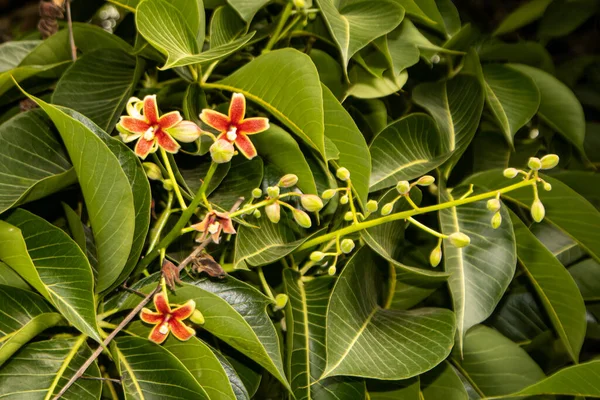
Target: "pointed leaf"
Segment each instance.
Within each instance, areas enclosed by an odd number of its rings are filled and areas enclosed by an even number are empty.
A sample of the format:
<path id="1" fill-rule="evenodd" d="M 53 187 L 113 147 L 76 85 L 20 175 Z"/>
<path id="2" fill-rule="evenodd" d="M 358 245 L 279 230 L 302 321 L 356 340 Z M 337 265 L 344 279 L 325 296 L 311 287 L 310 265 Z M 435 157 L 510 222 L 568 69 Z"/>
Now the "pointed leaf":
<path id="1" fill-rule="evenodd" d="M 210 201 L 226 210 L 230 209 L 241 196 L 247 199 L 251 198 L 251 193 L 254 188 L 259 187 L 263 179 L 263 161 L 259 158 L 248 160 L 240 156 L 233 160 L 229 169 L 221 182 L 209 196 Z"/>
<path id="2" fill-rule="evenodd" d="M 529 0 L 518 7 L 507 16 L 496 29 L 493 34 L 495 36 L 500 35 L 514 31 L 540 18 L 544 13 L 546 9 L 553 0 Z"/>
<path id="3" fill-rule="evenodd" d="M 368 381 L 368 400 L 395 400 L 399 399 L 406 400 L 422 400 L 420 389 L 420 381 L 419 377 L 397 381 Z"/>
<path id="4" fill-rule="evenodd" d="M 524 288 L 517 288 L 504 296 L 491 317 L 486 321 L 488 325 L 496 329 L 502 334 L 513 341 L 519 343 L 528 343 L 543 333 L 550 330 L 549 324 L 545 315 L 539 306 L 534 294 Z"/>
<path id="5" fill-rule="evenodd" d="M 0 284 L 3 285 L 28 291 L 32 291 L 32 287 L 16 272 L 10 267 L 6 264 L 0 261 Z"/>
<path id="6" fill-rule="evenodd" d="M 235 10 L 246 23 L 250 23 L 257 12 L 271 0 L 226 0 Z"/>
<path id="7" fill-rule="evenodd" d="M 570 267 L 568 270 L 575 281 L 584 300 L 585 301 L 596 301 L 600 300 L 600 263 L 593 259 L 587 259 Z"/>
<path id="8" fill-rule="evenodd" d="M 229 43 L 239 36 L 245 29 L 245 23 L 239 16 L 231 6 L 225 5 L 217 8 L 213 13 L 210 25 L 210 47 L 213 48 Z"/>
<path id="9" fill-rule="evenodd" d="M 455 371 L 448 362 L 444 362 L 432 370 L 426 373 L 420 377 L 421 383 L 421 388 L 423 395 L 423 400 L 436 400 L 442 398 L 449 400 L 468 400 L 468 395 L 460 379 Z"/>

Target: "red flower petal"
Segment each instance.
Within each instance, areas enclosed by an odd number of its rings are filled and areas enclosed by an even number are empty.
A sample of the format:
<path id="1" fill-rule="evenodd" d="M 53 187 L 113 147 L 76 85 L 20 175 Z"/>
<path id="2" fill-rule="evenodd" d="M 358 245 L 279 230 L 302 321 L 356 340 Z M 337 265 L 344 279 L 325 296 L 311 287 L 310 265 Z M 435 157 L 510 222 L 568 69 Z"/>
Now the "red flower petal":
<path id="1" fill-rule="evenodd" d="M 220 219 L 220 222 L 223 228 L 223 231 L 228 234 L 236 234 L 236 230 L 235 230 L 231 220 L 228 216 L 227 218 Z"/>
<path id="2" fill-rule="evenodd" d="M 253 144 L 249 138 L 244 134 L 238 132 L 237 137 L 235 143 L 240 152 L 247 158 L 250 159 L 254 158 L 257 154 L 256 150 Z"/>
<path id="3" fill-rule="evenodd" d="M 157 123 L 159 118 L 158 117 L 158 109 L 156 99 L 156 95 L 149 95 L 144 98 L 144 103 L 143 107 L 144 111 L 144 116 L 149 124 L 153 125 Z"/>
<path id="4" fill-rule="evenodd" d="M 177 153 L 180 147 L 180 145 L 169 135 L 163 131 L 160 130 L 155 133 L 155 137 L 158 143 L 158 145 L 168 152 L 173 153 Z"/>
<path id="5" fill-rule="evenodd" d="M 249 118 L 242 121 L 238 126 L 238 133 L 250 134 L 254 134 L 265 131 L 269 128 L 269 122 L 268 118 L 256 117 L 254 118 Z"/>
<path id="6" fill-rule="evenodd" d="M 230 122 L 229 117 L 219 112 L 212 110 L 208 109 L 204 109 L 200 115 L 200 119 L 207 124 L 220 132 L 224 132 L 228 130 Z"/>
<path id="7" fill-rule="evenodd" d="M 175 309 L 171 312 L 172 317 L 181 320 L 185 319 L 191 316 L 194 311 L 196 307 L 195 301 L 193 300 L 189 300 L 183 305 Z"/>
<path id="8" fill-rule="evenodd" d="M 126 130 L 133 133 L 138 134 L 144 134 L 151 126 L 144 121 L 133 117 L 126 116 L 122 116 L 120 120 L 120 125 Z"/>
<path id="9" fill-rule="evenodd" d="M 166 129 L 170 128 L 174 126 L 183 120 L 182 116 L 180 114 L 178 111 L 175 111 L 164 114 L 158 120 L 158 124 L 162 129 Z"/>
<path id="10" fill-rule="evenodd" d="M 146 308 L 143 308 L 140 313 L 140 319 L 145 322 L 151 324 L 158 324 L 163 322 L 164 318 L 163 314 L 155 312 L 152 311 Z"/>
<path id="11" fill-rule="evenodd" d="M 168 303 L 168 299 L 166 295 L 162 292 L 158 293 L 154 296 L 154 302 L 157 312 L 165 316 L 171 313 L 171 309 Z"/>
<path id="12" fill-rule="evenodd" d="M 151 331 L 149 335 L 149 340 L 150 340 L 158 344 L 160 344 L 164 342 L 170 332 L 168 331 L 164 334 L 160 332 L 160 327 L 161 329 L 162 324 L 157 324 Z"/>
<path id="13" fill-rule="evenodd" d="M 169 320 L 169 325 L 170 329 L 174 336 L 180 340 L 184 341 L 188 340 L 195 335 L 195 330 L 187 326 L 177 319 L 173 318 L 174 319 Z"/>
<path id="14" fill-rule="evenodd" d="M 155 139 L 150 140 L 146 140 L 142 137 L 137 141 L 135 148 L 135 154 L 144 159 L 148 156 L 147 155 L 156 150 L 155 141 L 156 143 Z"/>
<path id="15" fill-rule="evenodd" d="M 243 119 L 245 115 L 246 108 L 246 104 L 244 95 L 240 93 L 234 93 L 232 97 L 229 109 L 229 118 L 232 125 L 238 125 Z"/>

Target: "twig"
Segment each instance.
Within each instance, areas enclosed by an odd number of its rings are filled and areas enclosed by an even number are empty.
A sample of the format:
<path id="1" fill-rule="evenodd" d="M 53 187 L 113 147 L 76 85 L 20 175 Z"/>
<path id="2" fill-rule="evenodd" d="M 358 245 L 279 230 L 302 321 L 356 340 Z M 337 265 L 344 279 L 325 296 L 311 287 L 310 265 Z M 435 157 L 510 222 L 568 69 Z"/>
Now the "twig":
<path id="1" fill-rule="evenodd" d="M 125 290 L 131 293 L 133 293 L 143 298 L 146 296 L 145 294 L 137 290 L 133 289 L 129 287 L 124 283 L 121 287 Z"/>
<path id="2" fill-rule="evenodd" d="M 76 61 L 77 57 L 77 50 L 74 39 L 74 35 L 73 28 L 72 19 L 71 15 L 70 0 L 66 0 L 65 5 L 66 7 L 67 21 L 69 33 L 69 37 L 71 49 L 72 59 L 74 61 Z"/>
<path id="3" fill-rule="evenodd" d="M 121 380 L 112 378 L 102 377 L 85 376 L 81 376 L 80 379 L 93 380 L 108 381 L 116 383 L 122 384 Z"/>

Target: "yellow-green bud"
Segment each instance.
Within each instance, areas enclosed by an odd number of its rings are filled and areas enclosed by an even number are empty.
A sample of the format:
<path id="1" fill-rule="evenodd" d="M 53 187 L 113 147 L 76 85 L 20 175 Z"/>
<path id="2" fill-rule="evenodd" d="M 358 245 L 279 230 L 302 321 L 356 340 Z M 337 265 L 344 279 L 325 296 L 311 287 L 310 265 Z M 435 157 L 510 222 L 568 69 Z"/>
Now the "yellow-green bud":
<path id="1" fill-rule="evenodd" d="M 403 195 L 408 193 L 409 192 L 411 187 L 409 182 L 405 180 L 401 181 L 399 181 L 396 186 L 396 190 L 397 190 L 399 194 Z"/>
<path id="2" fill-rule="evenodd" d="M 487 208 L 489 211 L 496 212 L 501 209 L 501 203 L 499 199 L 494 198 L 487 201 Z"/>
<path id="3" fill-rule="evenodd" d="M 515 168 L 508 168 L 503 171 L 504 178 L 505 177 L 511 179 L 517 176 L 519 171 Z"/>
<path id="4" fill-rule="evenodd" d="M 216 163 L 226 163 L 230 161 L 234 155 L 235 151 L 233 144 L 226 140 L 219 139 L 212 144 L 210 148 L 210 152 L 212 160 Z"/>
<path id="5" fill-rule="evenodd" d="M 377 211 L 378 207 L 378 202 L 375 200 L 369 200 L 366 205 L 366 209 L 370 212 L 374 212 Z"/>
<path id="6" fill-rule="evenodd" d="M 328 189 L 323 192 L 321 196 L 324 200 L 326 200 L 330 199 L 335 196 L 336 192 L 334 189 Z"/>
<path id="7" fill-rule="evenodd" d="M 551 191 L 552 189 L 552 185 L 549 183 L 544 181 L 543 183 L 543 187 L 545 191 Z"/>
<path id="8" fill-rule="evenodd" d="M 156 164 L 149 162 L 144 162 L 143 165 L 145 171 L 147 176 L 150 180 L 162 180 L 163 177 L 160 169 Z"/>
<path id="9" fill-rule="evenodd" d="M 536 171 L 540 169 L 542 166 L 540 159 L 536 157 L 530 157 L 528 163 L 528 167 L 532 170 Z"/>
<path id="10" fill-rule="evenodd" d="M 416 183 L 417 185 L 422 186 L 428 186 L 434 183 L 435 182 L 435 178 L 434 177 L 429 175 L 425 175 L 420 178 L 419 179 Z"/>
<path id="11" fill-rule="evenodd" d="M 301 203 L 302 205 L 307 211 L 312 212 L 316 212 L 322 209 L 323 208 L 323 204 L 322 200 L 318 196 L 310 194 L 306 194 L 301 196 Z"/>
<path id="12" fill-rule="evenodd" d="M 298 180 L 298 179 L 297 175 L 293 174 L 285 174 L 280 180 L 278 184 L 278 186 L 282 187 L 287 188 L 291 187 L 297 184 Z"/>
<path id="13" fill-rule="evenodd" d="M 381 214 L 384 215 L 388 215 L 392 212 L 394 205 L 393 203 L 387 203 L 382 207 L 381 212 Z"/>
<path id="14" fill-rule="evenodd" d="M 502 221 L 502 217 L 500 213 L 501 212 L 496 212 L 493 216 L 491 220 L 491 227 L 492 225 L 493 229 L 496 229 L 501 225 Z"/>
<path id="15" fill-rule="evenodd" d="M 312 262 L 320 262 L 325 257 L 325 253 L 324 253 L 320 251 L 315 251 L 310 254 L 310 257 L 309 257 Z"/>
<path id="16" fill-rule="evenodd" d="M 174 187 L 174 186 L 171 180 L 170 179 L 167 179 L 163 180 L 163 185 L 164 189 L 168 191 L 172 191 Z"/>
<path id="17" fill-rule="evenodd" d="M 337 178 L 343 181 L 347 181 L 350 177 L 350 173 L 349 170 L 343 167 L 340 167 L 336 172 L 336 174 Z"/>
<path id="18" fill-rule="evenodd" d="M 470 237 L 465 234 L 461 232 L 453 232 L 448 238 L 453 246 L 460 248 L 468 246 L 470 243 Z"/>
<path id="19" fill-rule="evenodd" d="M 345 213 L 343 219 L 346 221 L 352 221 L 353 217 L 353 215 L 351 211 L 349 211 Z"/>
<path id="20" fill-rule="evenodd" d="M 308 214 L 303 211 L 298 209 L 294 209 L 293 212 L 293 217 L 297 224 L 302 227 L 305 228 L 309 228 L 312 226 L 312 222 Z"/>
<path id="21" fill-rule="evenodd" d="M 349 254 L 355 248 L 355 244 L 353 240 L 351 239 L 343 239 L 340 246 L 341 246 L 341 249 L 344 254 Z"/>
<path id="22" fill-rule="evenodd" d="M 349 196 L 347 195 L 343 195 L 340 199 L 340 203 L 344 205 L 348 203 L 349 201 Z"/>
<path id="23" fill-rule="evenodd" d="M 267 188 L 267 193 L 270 198 L 278 198 L 280 194 L 280 190 L 279 187 L 275 186 L 271 186 Z"/>
<path id="24" fill-rule="evenodd" d="M 336 266 L 333 265 L 328 268 L 328 275 L 332 276 L 335 275 L 336 271 Z"/>
<path id="25" fill-rule="evenodd" d="M 434 248 L 430 254 L 429 259 L 430 265 L 433 267 L 437 267 L 439 264 L 441 260 L 442 256 L 442 252 L 441 245 L 440 247 L 439 245 Z"/>
<path id="26" fill-rule="evenodd" d="M 252 190 L 252 197 L 255 198 L 260 198 L 262 195 L 263 194 L 261 189 L 260 188 L 256 188 Z"/>
<path id="27" fill-rule="evenodd" d="M 256 209 L 255 211 L 254 209 L 253 216 L 256 218 L 260 218 L 262 214 L 261 214 L 260 210 Z"/>
<path id="28" fill-rule="evenodd" d="M 280 206 L 276 201 L 275 203 L 269 204 L 265 207 L 265 212 L 269 220 L 273 223 L 278 223 L 280 219 Z"/>
<path id="29" fill-rule="evenodd" d="M 531 207 L 531 215 L 534 221 L 539 223 L 540 222 L 544 219 L 545 215 L 545 208 L 541 201 L 537 198 L 533 203 Z"/>
<path id="30" fill-rule="evenodd" d="M 541 169 L 545 170 L 550 169 L 551 169 L 557 166 L 559 162 L 559 156 L 555 154 L 549 154 L 541 158 Z"/>
<path id="31" fill-rule="evenodd" d="M 197 309 L 195 309 L 189 319 L 194 323 L 198 325 L 201 325 L 205 323 L 205 319 L 202 313 Z"/>
<path id="32" fill-rule="evenodd" d="M 286 294 L 280 293 L 281 294 L 277 294 L 275 298 L 275 305 L 274 309 L 275 311 L 283 309 L 286 305 L 288 301 L 288 297 Z"/>
<path id="33" fill-rule="evenodd" d="M 294 6 L 298 9 L 301 9 L 306 7 L 306 4 L 304 0 L 293 0 L 293 2 Z"/>

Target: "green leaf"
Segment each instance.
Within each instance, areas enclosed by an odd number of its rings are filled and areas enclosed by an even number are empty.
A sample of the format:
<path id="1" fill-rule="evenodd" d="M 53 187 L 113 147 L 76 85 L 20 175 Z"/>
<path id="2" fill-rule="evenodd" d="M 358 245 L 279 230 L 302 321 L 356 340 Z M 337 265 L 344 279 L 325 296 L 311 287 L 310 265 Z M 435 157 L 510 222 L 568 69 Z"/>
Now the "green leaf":
<path id="1" fill-rule="evenodd" d="M 536 85 L 530 77 L 503 65 L 499 64 L 487 64 L 483 66 L 483 73 L 486 101 L 509 143 L 513 143 L 513 138 L 517 131 L 527 123 L 534 116 L 538 109 L 540 102 L 540 95 Z"/>
<path id="2" fill-rule="evenodd" d="M 465 337 L 463 357 L 459 354 L 456 347 L 452 357 L 455 364 L 459 367 L 459 371 L 468 378 L 481 396 L 497 396 L 511 393 L 537 382 L 545 377 L 541 369 L 523 349 L 496 331 L 483 325 L 478 325 L 469 331 Z"/>
<path id="3" fill-rule="evenodd" d="M 486 61 L 509 62 L 529 65 L 543 70 L 549 73 L 554 73 L 554 66 L 552 58 L 549 52 L 540 43 L 531 41 L 520 41 L 516 43 L 506 43 L 502 41 L 493 39 L 483 43 L 478 51 L 481 60 Z"/>
<path id="4" fill-rule="evenodd" d="M 39 40 L 24 40 L 20 41 L 11 41 L 0 44 L 0 73 L 4 72 L 17 67 L 26 56 L 36 47 L 42 42 Z"/>
<path id="5" fill-rule="evenodd" d="M 24 203 L 42 198 L 76 182 L 76 176 L 65 150 L 57 139 L 49 119 L 40 110 L 33 110 L 25 113 L 19 114 L 4 123 L 0 127 L 0 213 Z"/>
<path id="6" fill-rule="evenodd" d="M 95 340 L 101 342 L 97 327 L 95 301 L 93 289 L 94 285 L 92 270 L 84 254 L 74 241 L 60 229 L 27 211 L 17 209 L 4 221 L 0 221 L 0 258 L 23 277 L 31 285 L 58 309 L 64 317 L 78 329 Z"/>
<path id="7" fill-rule="evenodd" d="M 231 42 L 245 31 L 245 24 L 231 6 L 226 5 L 217 8 L 213 13 L 210 25 L 210 47 L 213 48 L 224 45 Z"/>
<path id="8" fill-rule="evenodd" d="M 54 311 L 42 297 L 32 292 L 8 286 L 0 285 L 0 313 L 4 315 L 0 320 L 0 366 L 6 362 L 12 355 L 24 345 L 44 330 L 57 324 L 62 320 L 62 316 Z"/>
<path id="9" fill-rule="evenodd" d="M 387 34 L 399 25 L 404 16 L 404 10 L 391 0 L 380 0 L 375 3 L 368 0 L 359 0 L 342 3 L 331 0 L 317 0 L 328 28 L 339 48 L 342 56 L 342 64 L 345 71 L 351 57 L 377 37 Z"/>
<path id="10" fill-rule="evenodd" d="M 582 196 L 598 209 L 600 209 L 600 191 L 598 191 L 598 187 L 600 187 L 600 176 L 593 171 L 584 171 L 567 170 L 563 171 L 557 171 L 557 173 L 553 174 L 553 177 L 568 185 L 572 189 Z"/>
<path id="11" fill-rule="evenodd" d="M 28 291 L 32 291 L 32 287 L 16 272 L 10 267 L 6 264 L 0 261 L 0 284 L 3 285 Z"/>
<path id="12" fill-rule="evenodd" d="M 245 376 L 254 378 L 256 382 L 260 382 L 261 375 L 249 369 L 240 362 L 237 362 L 225 356 L 217 350 L 213 348 L 211 348 L 221 365 L 225 373 L 236 399 L 239 400 L 250 400 L 252 395 L 257 391 L 250 393 L 253 388 L 249 382 L 245 383 L 242 378 L 244 372 L 248 375 Z M 238 372 L 234 366 L 234 365 L 240 369 L 246 367 L 242 372 Z M 259 389 L 257 385 L 255 389 Z"/>
<path id="13" fill-rule="evenodd" d="M 86 255 L 88 254 L 86 250 L 86 233 L 83 222 L 81 220 L 80 216 L 67 204 L 63 202 L 62 205 L 65 215 L 69 233 L 72 238 L 80 248 Z"/>
<path id="14" fill-rule="evenodd" d="M 270 124 L 270 128 L 266 131 L 256 135 L 253 135 L 251 139 L 255 145 L 260 156 L 267 164 L 275 166 L 277 170 L 282 176 L 289 173 L 294 174 L 298 177 L 297 187 L 304 193 L 317 194 L 316 184 L 313 175 L 307 162 L 298 144 L 289 133 L 274 124 Z"/>
<path id="15" fill-rule="evenodd" d="M 85 124 L 57 108 L 33 96 L 28 96 L 33 100 L 45 111 L 57 127 L 69 154 L 80 183 L 95 239 L 98 259 L 98 273 L 96 291 L 101 292 L 108 288 L 117 280 L 127 261 L 133 244 L 135 224 L 135 215 L 134 200 L 130 183 L 120 164 L 119 160 L 103 141 Z M 89 167 L 90 156 L 94 155 L 94 168 Z"/>
<path id="16" fill-rule="evenodd" d="M 514 31 L 540 18 L 553 0 L 531 0 L 521 5 L 509 14 L 500 24 L 493 33 L 494 36 L 500 35 Z"/>
<path id="17" fill-rule="evenodd" d="M 421 5 L 426 6 L 425 2 L 414 0 L 393 0 L 405 9 L 406 14 L 420 22 L 424 24 L 437 30 L 443 30 L 443 26 L 439 26 L 438 21 L 434 20 L 435 16 L 429 14 L 419 6 Z M 431 8 L 426 11 L 432 12 Z"/>
<path id="18" fill-rule="evenodd" d="M 260 56 L 244 66 L 223 80 L 205 86 L 209 88 L 213 88 L 242 93 L 250 100 L 264 108 L 313 148 L 317 150 L 324 156 L 325 152 L 324 140 L 323 103 L 322 91 L 317 70 L 308 56 L 294 49 L 289 48 L 270 52 Z"/>
<path id="19" fill-rule="evenodd" d="M 496 329 L 505 336 L 515 342 L 520 343 L 528 343 L 543 333 L 549 330 L 549 326 L 546 322 L 546 317 L 543 311 L 538 305 L 537 300 L 531 292 L 522 287 L 519 287 L 504 296 L 492 316 L 487 322 L 490 326 Z"/>
<path id="20" fill-rule="evenodd" d="M 538 114 L 550 127 L 562 135 L 573 144 L 583 153 L 583 145 L 585 134 L 585 118 L 582 106 L 569 88 L 553 76 L 536 68 L 524 65 L 514 64 L 509 64 L 510 67 L 527 75 L 532 78 L 539 90 L 540 94 L 540 103 Z"/>
<path id="21" fill-rule="evenodd" d="M 468 400 L 468 395 L 460 379 L 455 371 L 448 362 L 444 362 L 432 370 L 424 374 L 420 377 L 421 383 L 421 388 L 424 400 L 435 400 L 439 399 L 454 400 Z"/>
<path id="22" fill-rule="evenodd" d="M 463 351 L 463 339 L 468 330 L 488 318 L 492 313 L 512 280 L 516 265 L 515 235 L 506 206 L 501 209 L 502 223 L 499 228 L 493 229 L 490 221 L 493 214 L 488 210 L 484 201 L 480 201 L 446 209 L 439 211 L 441 232 L 447 236 L 455 232 L 461 232 L 470 237 L 470 244 L 462 248 L 455 247 L 446 240 L 443 241 L 443 250 L 445 271 L 450 274 L 448 282 L 453 301 L 453 306 L 457 321 L 456 343 L 459 351 Z M 451 193 L 440 190 L 440 202 L 456 200 Z"/>
<path id="23" fill-rule="evenodd" d="M 50 399 L 56 395 L 83 364 L 91 354 L 91 351 L 85 343 L 85 335 L 75 339 L 58 339 L 34 342 L 27 345 L 0 368 L 0 397 L 4 398 L 25 399 Z M 102 391 L 102 382 L 97 379 L 101 377 L 98 365 L 94 361 L 91 366 L 87 369 L 85 375 L 93 379 L 80 379 L 63 394 L 63 399 L 94 400 L 99 399 Z"/>
<path id="24" fill-rule="evenodd" d="M 597 12 L 599 3 L 594 0 L 558 0 L 552 2 L 547 8 L 540 22 L 538 32 L 538 36 L 542 38 L 549 38 L 565 36 L 571 33 Z"/>
<path id="25" fill-rule="evenodd" d="M 390 380 L 406 379 L 420 374 L 432 368 L 446 358 L 452 346 L 455 327 L 454 314 L 448 310 L 431 308 L 425 308 L 409 311 L 383 309 L 378 303 L 378 294 L 382 281 L 382 276 L 378 269 L 372 251 L 364 247 L 354 255 L 347 264 L 340 275 L 331 296 L 327 312 L 327 368 L 322 377 L 345 375 Z"/>
<path id="26" fill-rule="evenodd" d="M 346 95 L 347 85 L 343 77 L 343 71 L 341 66 L 337 60 L 327 53 L 318 49 L 312 49 L 309 55 L 312 61 L 315 65 L 318 71 L 321 82 L 328 87 L 338 100 L 343 101 Z"/>
<path id="27" fill-rule="evenodd" d="M 116 356 L 118 369 L 122 378 L 122 385 L 126 398 L 140 399 L 151 398 L 192 399 L 211 399 L 206 392 L 183 363 L 165 348 L 146 339 L 135 337 L 115 337 L 113 351 Z"/>
<path id="28" fill-rule="evenodd" d="M 575 281 L 583 298 L 584 301 L 596 301 L 600 300 L 600 263 L 593 259 L 588 259 L 571 266 L 568 270 Z"/>
<path id="29" fill-rule="evenodd" d="M 352 400 L 365 397 L 365 386 L 363 381 L 344 377 L 334 377 L 323 379 L 319 379 L 325 368 L 326 350 L 325 345 L 327 304 L 335 280 L 330 277 L 321 277 L 308 281 L 303 281 L 299 273 L 286 268 L 283 272 L 283 279 L 285 292 L 289 297 L 286 310 L 288 343 L 287 352 L 286 366 L 293 394 L 297 400 L 308 399 L 338 399 Z"/>
<path id="30" fill-rule="evenodd" d="M 141 75 L 143 64 L 136 58 L 119 49 L 104 49 L 84 54 L 66 71 L 58 82 L 52 97 L 53 104 L 69 107 L 85 115 L 107 132 L 111 132 L 118 120 Z"/>
<path id="31" fill-rule="evenodd" d="M 418 400 L 422 399 L 420 396 L 420 384 L 419 377 L 410 379 L 397 381 L 372 381 L 368 382 L 368 400 L 396 400 L 400 399 L 405 400 Z"/>
<path id="32" fill-rule="evenodd" d="M 259 187 L 263 179 L 263 161 L 259 158 L 248 160 L 240 156 L 233 161 L 227 174 L 217 188 L 210 194 L 209 199 L 212 203 L 216 204 L 226 210 L 230 209 L 241 196 L 247 199 L 251 198 L 251 193 L 254 188 Z"/>
<path id="33" fill-rule="evenodd" d="M 420 54 L 417 44 L 410 40 L 410 27 L 407 28 L 407 24 L 404 23 L 386 35 L 376 39 L 373 43 L 386 57 L 392 68 L 393 75 L 397 76 L 403 71 L 414 64 L 418 63 Z"/>
<path id="34" fill-rule="evenodd" d="M 439 46 L 431 42 L 424 34 L 420 32 L 410 20 L 404 19 L 394 34 L 398 43 L 395 45 L 402 49 L 401 43 L 410 44 L 417 47 L 420 51 L 420 55 L 431 64 L 431 57 L 437 53 L 442 53 L 454 55 L 460 55 L 465 54 L 462 52 Z M 411 61 L 414 56 L 411 50 L 409 55 Z"/>
<path id="35" fill-rule="evenodd" d="M 573 361 L 577 363 L 585 335 L 586 326 L 585 311 L 585 305 L 581 295 L 573 279 L 562 265 L 552 254 L 529 230 L 525 224 L 519 219 L 517 215 L 511 212 L 511 219 L 513 223 L 517 245 L 517 255 L 520 263 L 541 300 L 554 328 L 564 345 Z"/>
<path id="36" fill-rule="evenodd" d="M 257 12 L 271 0 L 227 0 L 227 1 L 246 23 L 250 23 Z"/>
<path id="37" fill-rule="evenodd" d="M 366 205 L 369 189 L 369 184 L 371 169 L 371 158 L 367 144 L 362 134 L 354 122 L 352 118 L 327 87 L 323 85 L 323 89 L 325 132 L 325 136 L 331 140 L 339 151 L 339 155 L 334 165 L 347 168 L 350 172 L 351 179 L 354 190 L 363 207 Z"/>
<path id="38" fill-rule="evenodd" d="M 373 139 L 369 148 L 371 154 L 372 170 L 370 182 L 370 192 L 394 186 L 399 180 L 409 180 L 419 177 L 436 168 L 448 159 L 450 143 L 446 135 L 441 135 L 432 118 L 424 114 L 417 113 L 405 117 L 389 125 Z"/>

